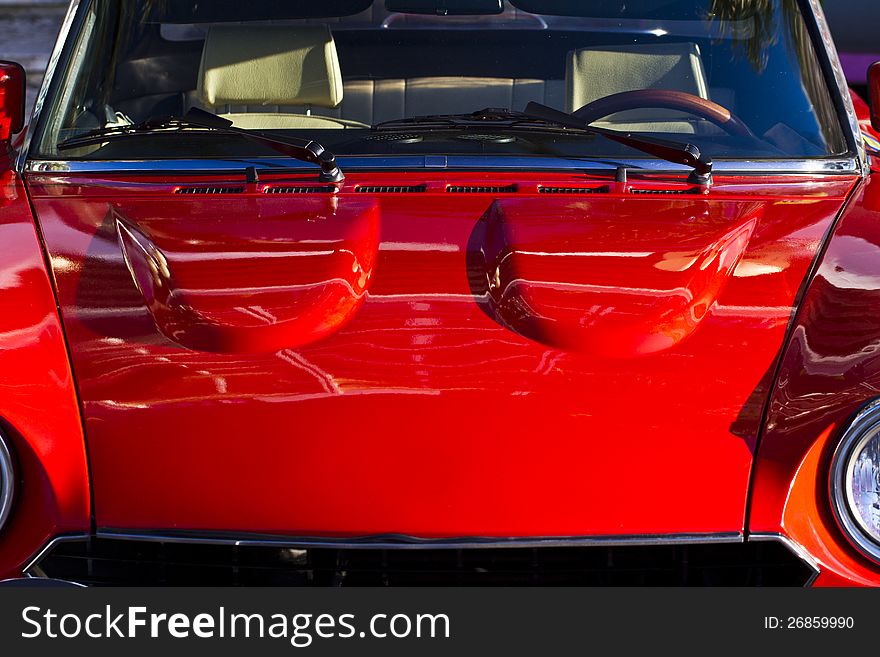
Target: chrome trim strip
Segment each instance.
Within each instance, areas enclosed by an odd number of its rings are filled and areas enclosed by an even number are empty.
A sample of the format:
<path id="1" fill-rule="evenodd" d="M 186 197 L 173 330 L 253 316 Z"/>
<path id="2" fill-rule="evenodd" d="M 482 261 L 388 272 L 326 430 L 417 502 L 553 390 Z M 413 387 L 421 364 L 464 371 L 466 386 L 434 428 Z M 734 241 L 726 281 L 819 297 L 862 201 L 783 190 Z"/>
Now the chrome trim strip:
<path id="1" fill-rule="evenodd" d="M 807 551 L 797 543 L 788 537 L 780 533 L 753 533 L 749 534 L 746 540 L 748 542 L 780 542 L 814 572 L 813 576 L 804 584 L 804 587 L 811 587 L 821 572 L 819 565 Z"/>
<path id="2" fill-rule="evenodd" d="M 10 515 L 15 497 L 15 471 L 13 465 L 12 455 L 3 435 L 0 432 L 0 531 L 1 533 Z"/>
<path id="3" fill-rule="evenodd" d="M 423 539 L 406 536 L 382 536 L 338 539 L 315 537 L 294 537 L 255 535 L 250 537 L 233 537 L 199 532 L 179 533 L 131 533 L 104 529 L 96 533 L 96 538 L 134 541 L 226 545 L 239 547 L 274 546 L 290 548 L 381 549 L 467 549 L 490 548 L 535 548 L 589 546 L 635 546 L 687 544 L 743 543 L 742 533 L 706 533 L 659 535 L 627 535 L 617 536 L 517 538 L 467 537 L 460 539 Z"/>
<path id="4" fill-rule="evenodd" d="M 880 562 L 880 545 L 877 538 L 872 537 L 868 527 L 852 512 L 853 502 L 851 492 L 852 469 L 851 462 L 865 444 L 880 433 L 880 399 L 876 398 L 861 408 L 851 420 L 840 438 L 833 454 L 828 485 L 833 513 L 840 528 L 858 550 L 873 561 Z"/>
<path id="5" fill-rule="evenodd" d="M 80 5 L 82 0 L 71 0 L 64 18 L 44 75 L 43 81 L 35 101 L 34 106 L 23 144 L 18 156 L 16 170 L 20 173 L 24 172 L 31 145 L 55 73 Z"/>
<path id="6" fill-rule="evenodd" d="M 837 91 L 837 101 L 838 111 L 844 114 L 840 117 L 843 124 L 849 127 L 850 132 L 849 136 L 850 147 L 856 149 L 862 175 L 867 176 L 870 171 L 869 163 L 861 130 L 850 93 L 849 87 L 830 28 L 821 4 L 821 0 L 806 0 L 810 9 L 809 13 L 813 18 L 821 43 L 815 44 L 820 62 L 830 69 Z M 804 18 L 809 21 L 809 15 Z M 826 59 L 822 59 L 823 53 Z"/>
<path id="7" fill-rule="evenodd" d="M 349 172 L 360 170 L 416 171 L 460 170 L 499 171 L 614 171 L 621 166 L 649 173 L 668 173 L 685 174 L 690 172 L 689 168 L 675 166 L 663 161 L 638 159 L 617 161 L 519 156 L 505 157 L 470 156 L 449 156 L 443 169 L 427 166 L 426 157 L 406 156 L 361 156 L 353 157 L 339 156 L 340 167 Z M 312 168 L 291 165 L 290 158 L 245 158 L 241 159 L 188 159 L 97 161 L 34 160 L 26 163 L 25 171 L 31 173 L 69 174 L 88 173 L 106 174 L 121 173 L 155 174 L 216 172 L 241 174 L 247 166 L 254 166 L 262 172 L 297 173 L 307 174 L 316 171 Z M 716 173 L 735 175 L 785 174 L 860 174 L 859 162 L 852 158 L 815 160 L 770 160 L 716 161 L 714 167 Z"/>

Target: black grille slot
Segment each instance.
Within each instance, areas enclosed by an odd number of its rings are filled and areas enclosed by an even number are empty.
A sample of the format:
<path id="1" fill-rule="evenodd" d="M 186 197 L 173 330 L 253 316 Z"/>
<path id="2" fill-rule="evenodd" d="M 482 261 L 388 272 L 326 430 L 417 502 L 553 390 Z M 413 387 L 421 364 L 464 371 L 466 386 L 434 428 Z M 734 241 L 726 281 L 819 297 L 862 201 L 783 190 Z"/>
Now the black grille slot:
<path id="1" fill-rule="evenodd" d="M 516 193 L 519 187 L 515 184 L 504 186 L 447 186 L 447 193 L 466 194 L 497 194 Z"/>
<path id="2" fill-rule="evenodd" d="M 329 186 L 276 186 L 263 188 L 264 193 L 269 194 L 329 194 L 335 192 L 335 187 Z"/>
<path id="3" fill-rule="evenodd" d="M 541 186 L 538 191 L 542 194 L 595 194 L 608 193 L 609 189 L 607 186 L 593 187 L 551 187 Z"/>
<path id="4" fill-rule="evenodd" d="M 183 187 L 175 190 L 175 194 L 202 195 L 231 194 L 240 194 L 245 192 L 245 187 L 205 187 Z"/>
<path id="5" fill-rule="evenodd" d="M 685 195 L 698 194 L 701 192 L 697 189 L 691 188 L 684 189 L 646 188 L 636 188 L 634 187 L 630 189 L 630 194 L 645 195 Z"/>
<path id="6" fill-rule="evenodd" d="M 286 548 L 275 546 L 224 545 L 93 538 L 89 540 L 56 543 L 32 570 L 33 575 L 96 585 L 258 585 L 353 586 L 436 585 L 540 585 L 761 586 L 805 586 L 815 573 L 780 542 L 629 546 L 521 547 L 449 549 L 398 549 Z"/>
<path id="7" fill-rule="evenodd" d="M 179 187 L 173 192 L 176 194 L 244 194 L 244 187 Z"/>
<path id="8" fill-rule="evenodd" d="M 424 185 L 409 185 L 387 186 L 358 186 L 355 190 L 359 193 L 373 193 L 377 194 L 392 193 L 421 193 L 426 191 L 427 186 L 423 184 Z"/>

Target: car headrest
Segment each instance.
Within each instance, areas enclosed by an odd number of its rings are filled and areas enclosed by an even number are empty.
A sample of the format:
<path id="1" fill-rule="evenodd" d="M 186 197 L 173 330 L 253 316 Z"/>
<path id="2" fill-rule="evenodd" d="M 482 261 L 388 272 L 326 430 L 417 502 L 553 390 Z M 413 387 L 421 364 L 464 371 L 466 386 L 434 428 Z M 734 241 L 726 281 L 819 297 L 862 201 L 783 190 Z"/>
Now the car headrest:
<path id="1" fill-rule="evenodd" d="M 642 89 L 663 89 L 686 92 L 708 99 L 708 85 L 698 45 L 693 43 L 670 43 L 666 44 L 645 44 L 586 48 L 573 51 L 568 54 L 566 78 L 567 111 L 575 111 L 595 100 L 618 93 Z"/>
<path id="2" fill-rule="evenodd" d="M 343 98 L 343 84 L 335 43 L 329 28 L 323 25 L 290 27 L 284 26 L 212 26 L 208 31 L 203 50 L 198 83 L 198 97 L 209 106 L 227 104 L 258 105 L 303 105 L 330 108 L 338 107 Z"/>

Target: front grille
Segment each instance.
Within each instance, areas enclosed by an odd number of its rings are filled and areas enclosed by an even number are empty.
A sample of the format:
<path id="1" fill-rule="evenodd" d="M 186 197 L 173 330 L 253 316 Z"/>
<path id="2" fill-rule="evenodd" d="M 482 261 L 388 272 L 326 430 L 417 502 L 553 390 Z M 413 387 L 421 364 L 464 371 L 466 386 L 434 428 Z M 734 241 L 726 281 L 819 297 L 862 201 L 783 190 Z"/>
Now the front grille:
<path id="1" fill-rule="evenodd" d="M 501 547 L 435 548 L 288 548 L 271 545 L 243 546 L 99 538 L 90 539 L 56 543 L 31 570 L 32 575 L 78 582 L 87 585 L 243 585 L 362 586 L 459 585 L 716 586 L 804 586 L 810 582 L 815 573 L 780 542 L 653 545 L 645 546 Z"/>

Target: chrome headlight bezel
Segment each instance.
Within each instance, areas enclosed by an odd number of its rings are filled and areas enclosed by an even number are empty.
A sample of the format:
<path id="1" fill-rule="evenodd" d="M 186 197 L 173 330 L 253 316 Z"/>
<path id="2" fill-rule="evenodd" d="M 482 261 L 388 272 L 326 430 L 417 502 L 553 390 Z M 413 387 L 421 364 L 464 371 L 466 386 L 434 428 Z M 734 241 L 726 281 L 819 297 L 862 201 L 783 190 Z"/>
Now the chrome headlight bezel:
<path id="1" fill-rule="evenodd" d="M 2 532 L 10 517 L 15 495 L 15 470 L 10 449 L 3 435 L 0 433 L 0 532 Z"/>
<path id="2" fill-rule="evenodd" d="M 876 399 L 861 409 L 852 420 L 840 439 L 832 457 L 829 485 L 831 504 L 834 514 L 839 526 L 854 546 L 867 557 L 880 563 L 880 535 L 875 536 L 856 511 L 856 506 L 852 490 L 854 462 L 870 440 L 880 437 L 880 399 Z"/>

